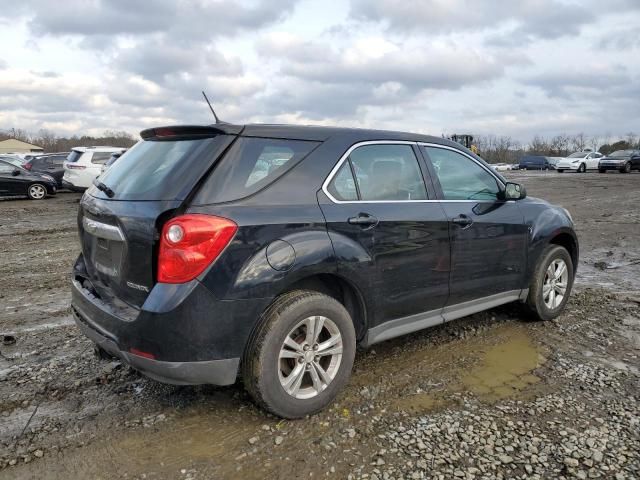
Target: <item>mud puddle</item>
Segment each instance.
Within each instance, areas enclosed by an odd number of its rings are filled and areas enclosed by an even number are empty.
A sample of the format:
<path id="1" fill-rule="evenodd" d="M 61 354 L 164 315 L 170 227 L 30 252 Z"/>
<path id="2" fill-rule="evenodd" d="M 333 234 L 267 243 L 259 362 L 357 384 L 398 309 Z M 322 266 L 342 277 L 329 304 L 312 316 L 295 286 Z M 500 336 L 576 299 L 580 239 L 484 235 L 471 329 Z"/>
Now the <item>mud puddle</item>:
<path id="1" fill-rule="evenodd" d="M 414 413 L 426 413 L 456 406 L 459 402 L 458 393 L 463 392 L 472 392 L 482 401 L 492 403 L 505 398 L 514 397 L 525 392 L 528 388 L 540 382 L 540 378 L 534 372 L 546 362 L 542 347 L 538 346 L 527 331 L 525 325 L 514 323 L 500 326 L 492 330 L 489 335 L 482 335 L 465 340 L 459 345 L 449 345 L 444 347 L 454 353 L 455 357 L 451 357 L 448 369 L 433 372 L 431 384 L 433 388 L 418 389 L 415 393 L 400 397 L 393 402 L 393 409 Z M 433 353 L 442 359 L 442 352 Z M 422 366 L 433 364 L 427 360 Z M 417 372 L 410 376 L 416 379 Z"/>

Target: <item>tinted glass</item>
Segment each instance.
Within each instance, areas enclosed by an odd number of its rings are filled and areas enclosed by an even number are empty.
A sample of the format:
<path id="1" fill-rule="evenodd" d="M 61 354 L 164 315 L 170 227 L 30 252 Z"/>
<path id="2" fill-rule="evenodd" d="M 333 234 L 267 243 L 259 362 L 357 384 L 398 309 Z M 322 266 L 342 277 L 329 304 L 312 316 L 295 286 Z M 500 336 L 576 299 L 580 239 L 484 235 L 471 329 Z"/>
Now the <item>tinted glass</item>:
<path id="1" fill-rule="evenodd" d="M 473 160 L 461 154 L 451 150 L 432 147 L 425 147 L 434 167 L 446 200 L 496 200 L 500 191 L 499 185 L 495 177 Z"/>
<path id="2" fill-rule="evenodd" d="M 4 162 L 0 161 L 0 173 L 5 174 L 13 172 L 14 169 L 15 171 L 15 167 L 11 165 Z"/>
<path id="3" fill-rule="evenodd" d="M 213 160 L 219 153 L 220 145 L 226 145 L 227 137 L 222 135 L 216 137 L 196 140 L 146 141 L 139 142 L 119 158 L 100 178 L 102 182 L 114 191 L 113 200 L 170 200 L 181 198 L 190 192 L 183 191 L 191 187 L 211 165 Z M 104 197 L 102 193 L 94 188 L 92 195 Z"/>
<path id="4" fill-rule="evenodd" d="M 422 200 L 427 199 L 426 189 L 416 157 L 410 145 L 366 145 L 357 148 L 352 152 L 349 158 L 353 166 L 362 200 L 375 201 Z"/>
<path id="5" fill-rule="evenodd" d="M 202 190 L 204 196 L 202 201 L 208 203 L 226 202 L 243 198 L 256 192 L 273 182 L 296 164 L 317 146 L 318 142 L 278 139 L 239 137 L 235 142 L 221 161 L 215 168 Z"/>
<path id="6" fill-rule="evenodd" d="M 68 156 L 66 161 L 69 162 L 74 163 L 78 161 L 83 154 L 84 152 L 73 150 L 75 151 L 70 152 Z"/>
<path id="7" fill-rule="evenodd" d="M 583 152 L 575 152 L 577 153 L 572 153 L 572 154 L 567 157 L 569 158 L 581 158 L 585 157 L 586 154 Z"/>
<path id="8" fill-rule="evenodd" d="M 631 155 L 634 152 L 631 150 L 620 150 L 614 152 L 609 155 L 611 157 L 623 157 Z"/>
<path id="9" fill-rule="evenodd" d="M 331 181 L 327 189 L 332 196 L 337 200 L 344 201 L 353 201 L 358 200 L 358 196 L 354 180 L 349 162 L 346 160 Z"/>
<path id="10" fill-rule="evenodd" d="M 107 162 L 111 156 L 111 153 L 101 152 L 93 152 L 91 159 L 91 163 L 96 164 L 103 164 Z"/>

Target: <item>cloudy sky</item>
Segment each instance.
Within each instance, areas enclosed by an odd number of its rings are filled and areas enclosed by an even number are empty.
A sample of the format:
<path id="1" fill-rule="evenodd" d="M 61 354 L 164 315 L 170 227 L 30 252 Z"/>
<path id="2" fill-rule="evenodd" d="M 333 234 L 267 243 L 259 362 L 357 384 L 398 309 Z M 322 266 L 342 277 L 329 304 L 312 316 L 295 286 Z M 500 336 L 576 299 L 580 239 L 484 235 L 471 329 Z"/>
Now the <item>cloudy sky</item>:
<path id="1" fill-rule="evenodd" d="M 220 117 L 229 122 L 314 123 L 405 130 L 435 134 L 461 132 L 508 135 L 525 142 L 535 135 L 586 133 L 617 136 L 632 131 L 640 134 L 640 0 L 250 0 L 243 2 L 232 0 L 0 0 L 0 130 L 14 127 L 36 132 L 43 127 L 61 134 L 98 133 L 110 128 L 134 133 L 149 126 L 180 123 L 211 123 L 211 117 L 199 91 L 206 90 Z"/>

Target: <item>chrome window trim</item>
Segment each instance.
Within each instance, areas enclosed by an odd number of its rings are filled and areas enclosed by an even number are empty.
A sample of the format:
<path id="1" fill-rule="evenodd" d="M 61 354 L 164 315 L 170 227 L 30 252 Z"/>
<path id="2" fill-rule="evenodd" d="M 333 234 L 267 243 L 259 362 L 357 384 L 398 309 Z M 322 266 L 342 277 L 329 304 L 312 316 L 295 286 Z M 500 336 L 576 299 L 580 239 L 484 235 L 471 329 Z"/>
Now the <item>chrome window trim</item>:
<path id="1" fill-rule="evenodd" d="M 333 197 L 328 190 L 328 186 L 351 153 L 358 147 L 369 145 L 401 145 L 424 146 L 439 148 L 450 150 L 463 155 L 477 164 L 493 176 L 500 185 L 505 186 L 504 182 L 493 172 L 488 168 L 469 155 L 456 148 L 434 143 L 410 141 L 390 140 L 376 140 L 374 141 L 364 141 L 353 144 L 340 158 L 336 164 L 332 169 L 322 185 L 322 190 L 332 203 L 339 204 L 377 204 L 398 203 L 402 204 L 411 203 L 457 202 L 471 203 L 492 203 L 496 200 L 483 199 L 471 200 L 449 200 L 443 199 L 407 200 L 339 200 Z M 418 163 L 421 161 L 417 157 Z"/>
<path id="2" fill-rule="evenodd" d="M 353 144 L 340 158 L 325 180 L 322 185 L 322 189 L 325 194 L 332 202 L 337 204 L 370 203 L 421 203 L 434 201 L 436 200 L 339 200 L 333 197 L 328 190 L 328 187 L 334 177 L 352 152 L 356 149 L 362 146 L 373 145 L 405 145 L 416 146 L 417 142 L 413 141 L 387 140 L 377 140 L 373 141 L 364 141 Z M 417 161 L 419 165 L 419 159 L 416 157 Z M 353 181 L 357 181 L 355 177 Z M 425 190 L 427 188 L 425 183 Z"/>

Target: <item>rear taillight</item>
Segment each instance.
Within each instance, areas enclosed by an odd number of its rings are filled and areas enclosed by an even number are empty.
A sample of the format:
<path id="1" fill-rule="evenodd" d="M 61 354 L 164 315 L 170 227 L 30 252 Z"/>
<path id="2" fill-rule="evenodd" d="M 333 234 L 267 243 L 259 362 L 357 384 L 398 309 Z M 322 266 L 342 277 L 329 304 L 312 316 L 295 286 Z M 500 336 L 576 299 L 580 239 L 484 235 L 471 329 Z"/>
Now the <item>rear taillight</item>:
<path id="1" fill-rule="evenodd" d="M 77 170 L 85 169 L 86 167 L 82 165 L 67 164 L 66 167 L 70 169 L 79 169 Z"/>
<path id="2" fill-rule="evenodd" d="M 30 163 L 26 163 L 22 166 L 27 170 L 32 170 L 32 164 Z"/>
<path id="3" fill-rule="evenodd" d="M 175 218 L 166 223 L 163 228 L 160 242 L 158 268 L 158 282 L 167 283 L 182 283 L 192 280 L 205 270 L 219 255 L 230 242 L 237 230 L 237 225 L 232 221 L 225 218 L 200 214 L 187 214 Z"/>

